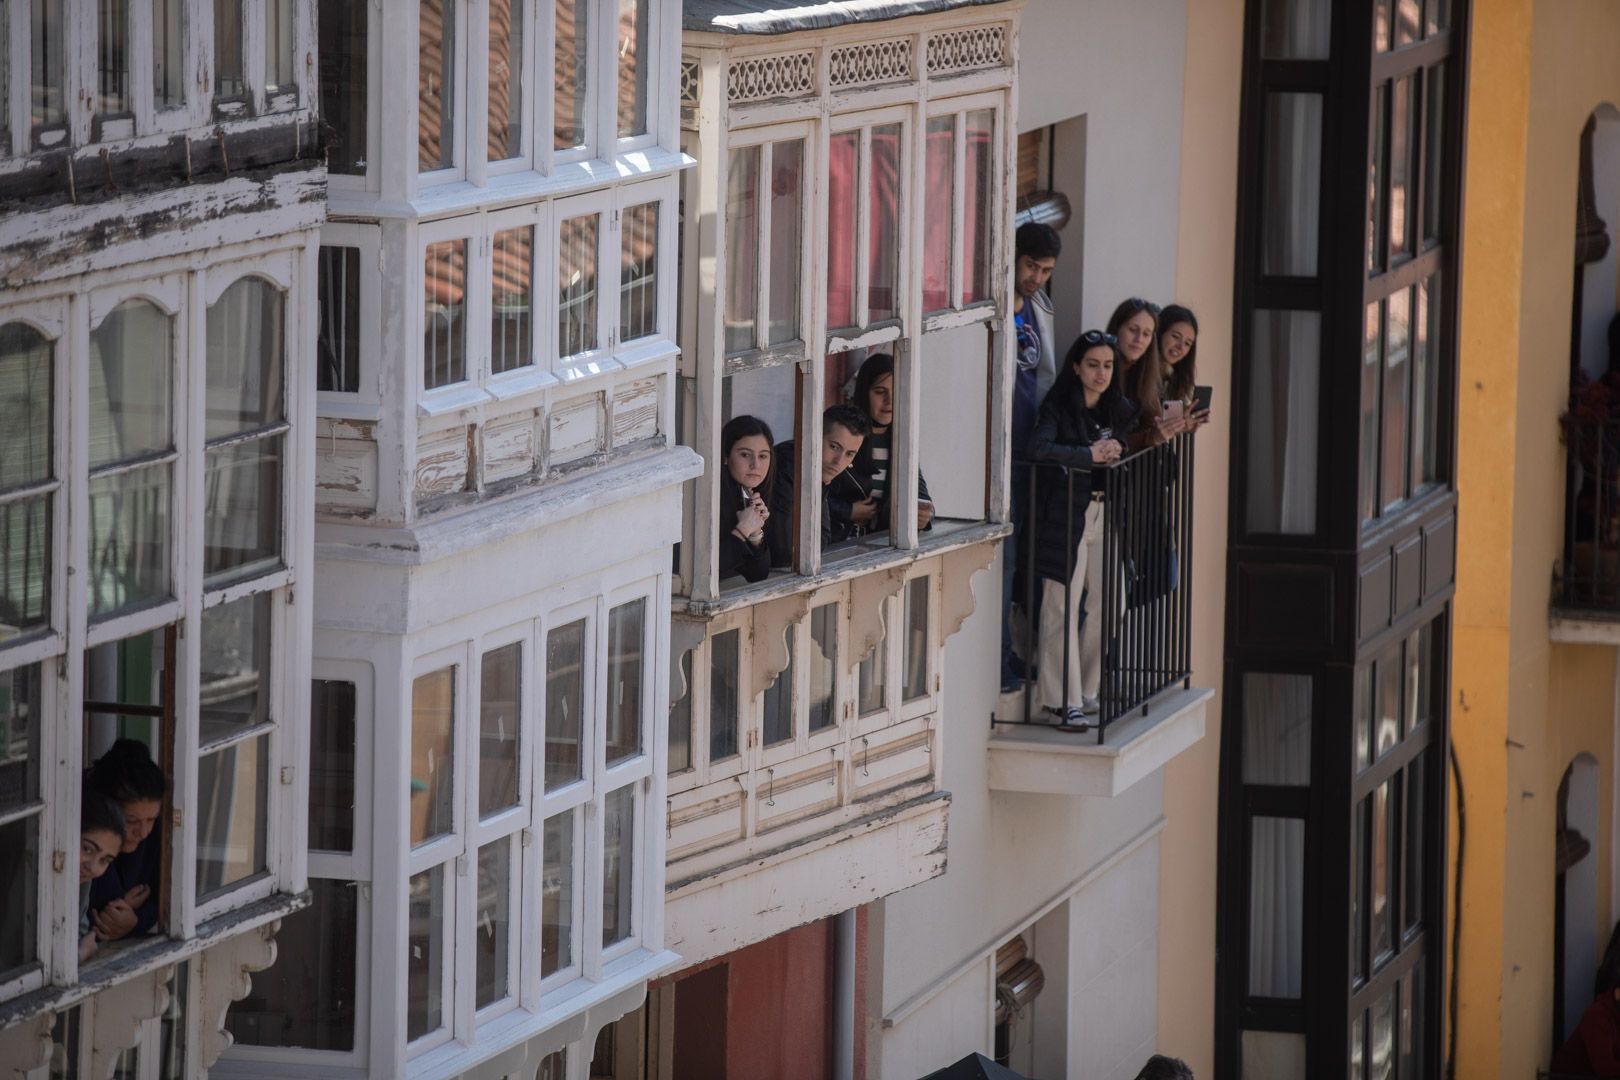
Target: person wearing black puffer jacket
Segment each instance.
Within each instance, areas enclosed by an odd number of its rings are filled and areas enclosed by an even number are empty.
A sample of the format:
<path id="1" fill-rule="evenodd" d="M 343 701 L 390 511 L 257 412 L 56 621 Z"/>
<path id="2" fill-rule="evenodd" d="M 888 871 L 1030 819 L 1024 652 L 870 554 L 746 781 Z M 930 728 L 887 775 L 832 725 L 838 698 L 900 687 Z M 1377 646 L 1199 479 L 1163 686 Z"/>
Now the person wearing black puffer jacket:
<path id="1" fill-rule="evenodd" d="M 1126 438 L 1137 426 L 1138 411 L 1120 390 L 1118 345 L 1114 336 L 1094 329 L 1083 334 L 1070 349 L 1064 364 L 1039 411 L 1031 442 L 1032 459 L 1091 472 L 1091 484 L 1076 476 L 1072 503 L 1062 470 L 1040 469 L 1034 513 L 1035 572 L 1042 581 L 1039 622 L 1038 700 L 1045 714 L 1057 723 L 1086 727 L 1088 715 L 1097 712 L 1101 678 L 1103 494 L 1104 477 L 1099 467 L 1120 460 Z M 1082 601 L 1085 622 L 1079 627 Z"/>

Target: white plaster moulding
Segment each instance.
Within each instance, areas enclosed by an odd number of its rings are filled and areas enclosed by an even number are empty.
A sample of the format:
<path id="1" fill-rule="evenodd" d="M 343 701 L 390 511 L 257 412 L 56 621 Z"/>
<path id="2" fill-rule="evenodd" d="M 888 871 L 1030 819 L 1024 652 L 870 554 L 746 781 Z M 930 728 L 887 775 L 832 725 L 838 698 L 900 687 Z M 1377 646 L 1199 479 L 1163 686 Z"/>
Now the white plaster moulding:
<path id="1" fill-rule="evenodd" d="M 1554 607 L 1549 611 L 1549 634 L 1551 642 L 1567 644 L 1620 646 L 1620 619 L 1606 618 L 1583 612 L 1564 611 Z"/>
<path id="2" fill-rule="evenodd" d="M 884 1015 L 881 1022 L 884 1030 L 896 1027 L 941 992 L 991 956 L 1008 939 L 1016 933 L 1038 921 L 1083 889 L 1100 879 L 1166 828 L 1168 820 L 1161 815 L 1079 876 L 1061 888 L 1041 904 L 1004 924 L 991 936 L 956 965 L 929 982 Z"/>
<path id="3" fill-rule="evenodd" d="M 702 460 L 691 448 L 674 446 L 636 455 L 630 459 L 548 480 L 461 510 L 443 514 L 413 526 L 371 527 L 322 522 L 317 528 L 316 559 L 400 566 L 423 566 L 454 557 L 504 539 L 556 525 L 600 507 L 609 496 L 613 503 L 629 501 L 679 484 L 702 474 Z"/>

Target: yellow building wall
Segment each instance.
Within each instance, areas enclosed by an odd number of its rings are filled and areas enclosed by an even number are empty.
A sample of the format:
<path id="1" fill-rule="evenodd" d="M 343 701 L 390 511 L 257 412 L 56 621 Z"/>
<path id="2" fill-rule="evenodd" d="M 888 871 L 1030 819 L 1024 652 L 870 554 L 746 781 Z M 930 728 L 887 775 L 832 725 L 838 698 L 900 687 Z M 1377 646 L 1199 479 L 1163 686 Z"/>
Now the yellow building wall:
<path id="1" fill-rule="evenodd" d="M 1190 306 L 1199 316 L 1198 360 L 1200 381 L 1220 388 L 1210 426 L 1199 434 L 1194 516 L 1195 556 L 1193 654 L 1194 685 L 1221 686 L 1231 404 L 1231 357 L 1237 163 L 1244 0 L 1207 0 L 1188 5 L 1175 299 Z M 1220 696 L 1209 704 L 1205 737 L 1165 767 L 1164 812 L 1168 823 L 1161 840 L 1158 1006 L 1159 1050 L 1185 1059 L 1197 1076 L 1213 1076 L 1218 792 L 1221 733 Z"/>
<path id="2" fill-rule="evenodd" d="M 1548 631 L 1549 583 L 1563 543 L 1564 463 L 1557 421 L 1567 401 L 1576 181 L 1580 130 L 1595 105 L 1620 97 L 1620 5 L 1601 0 L 1477 0 L 1473 7 L 1460 330 L 1458 591 L 1454 610 L 1453 739 L 1462 771 L 1467 817 L 1459 965 L 1458 1077 L 1529 1077 L 1551 1054 L 1555 828 L 1558 782 L 1575 753 L 1592 753 L 1601 768 L 1599 896 L 1591 933 L 1608 919 L 1615 650 L 1551 644 Z M 1454 816 L 1451 873 L 1457 873 Z"/>

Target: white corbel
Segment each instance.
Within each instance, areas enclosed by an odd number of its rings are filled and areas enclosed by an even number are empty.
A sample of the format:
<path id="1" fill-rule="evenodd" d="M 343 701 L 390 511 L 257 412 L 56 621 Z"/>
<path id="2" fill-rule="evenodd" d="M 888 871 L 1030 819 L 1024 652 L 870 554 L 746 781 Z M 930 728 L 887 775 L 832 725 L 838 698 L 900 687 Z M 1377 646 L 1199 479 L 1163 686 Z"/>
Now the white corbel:
<path id="1" fill-rule="evenodd" d="M 13 1026 L 0 1028 L 0 1064 L 0 1077 L 4 1080 L 26 1080 L 32 1071 L 49 1066 L 52 1048 L 52 1030 L 56 1013 L 45 1012 Z"/>
<path id="2" fill-rule="evenodd" d="M 672 704 L 679 701 L 689 689 L 682 665 L 682 658 L 701 644 L 707 635 L 708 621 L 673 616 L 671 620 L 670 639 L 670 693 L 669 700 Z"/>
<path id="3" fill-rule="evenodd" d="M 210 1068 L 232 1043 L 233 1038 L 224 1028 L 225 1018 L 231 1004 L 247 995 L 251 987 L 251 974 L 272 966 L 276 956 L 274 937 L 281 924 L 277 920 L 231 938 L 204 951 L 195 962 L 200 985 L 201 1037 L 199 1064 L 202 1069 Z"/>
<path id="4" fill-rule="evenodd" d="M 144 1022 L 162 1015 L 168 1006 L 170 997 L 168 987 L 175 968 L 170 967 L 157 970 L 117 984 L 96 994 L 94 998 L 91 1069 L 89 1074 L 98 1080 L 110 1080 L 123 1053 L 137 1045 Z"/>
<path id="5" fill-rule="evenodd" d="M 846 660 L 846 671 L 853 672 L 872 652 L 885 635 L 885 612 L 888 600 L 899 594 L 905 583 L 909 564 L 901 564 L 855 578 L 850 583 L 849 591 L 851 647 Z"/>
<path id="6" fill-rule="evenodd" d="M 751 693 L 756 697 L 770 687 L 791 662 L 791 652 L 787 640 L 787 629 L 802 620 L 808 610 L 811 593 L 799 593 L 758 605 L 752 610 Z"/>
<path id="7" fill-rule="evenodd" d="M 941 615 L 941 645 L 958 631 L 975 609 L 975 597 L 972 582 L 993 563 L 998 545 L 994 543 L 979 543 L 945 552 L 942 556 L 941 582 L 942 586 Z"/>

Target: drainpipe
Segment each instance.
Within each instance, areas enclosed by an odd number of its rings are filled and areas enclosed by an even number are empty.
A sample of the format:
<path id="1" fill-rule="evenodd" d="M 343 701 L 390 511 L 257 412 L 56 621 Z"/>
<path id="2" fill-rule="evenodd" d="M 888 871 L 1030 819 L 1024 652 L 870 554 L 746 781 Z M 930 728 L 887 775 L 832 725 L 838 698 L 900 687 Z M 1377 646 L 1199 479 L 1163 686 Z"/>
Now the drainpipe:
<path id="1" fill-rule="evenodd" d="M 855 1032 L 856 1028 L 855 989 L 857 959 L 856 940 L 856 910 L 850 909 L 835 916 L 834 937 L 835 950 L 834 995 L 834 1047 L 833 1080 L 855 1080 Z"/>

